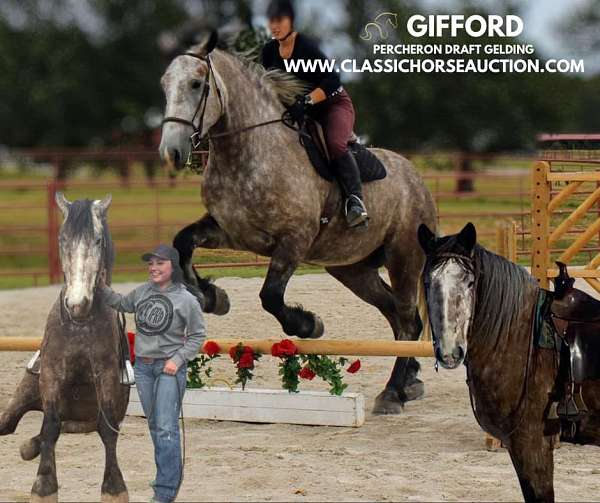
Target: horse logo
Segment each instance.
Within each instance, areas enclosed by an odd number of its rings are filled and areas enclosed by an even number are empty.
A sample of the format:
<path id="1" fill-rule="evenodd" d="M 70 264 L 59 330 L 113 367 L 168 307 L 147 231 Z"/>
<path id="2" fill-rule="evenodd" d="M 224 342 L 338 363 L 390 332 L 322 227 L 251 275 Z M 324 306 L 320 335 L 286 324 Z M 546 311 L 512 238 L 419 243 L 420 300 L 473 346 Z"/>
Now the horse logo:
<path id="1" fill-rule="evenodd" d="M 377 30 L 380 39 L 385 40 L 388 38 L 389 34 L 388 28 L 384 25 L 389 24 L 393 29 L 398 29 L 398 13 L 384 12 L 377 15 L 373 21 L 366 24 L 360 37 L 362 40 L 369 41 L 373 39 L 373 30 Z"/>

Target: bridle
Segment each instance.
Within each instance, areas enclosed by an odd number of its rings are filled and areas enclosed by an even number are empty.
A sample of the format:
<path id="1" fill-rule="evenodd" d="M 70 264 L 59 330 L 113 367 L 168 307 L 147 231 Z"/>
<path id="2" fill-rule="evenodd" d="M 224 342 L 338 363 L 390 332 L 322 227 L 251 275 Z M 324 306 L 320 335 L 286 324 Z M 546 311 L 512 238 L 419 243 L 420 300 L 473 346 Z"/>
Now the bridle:
<path id="1" fill-rule="evenodd" d="M 169 122 L 176 122 L 193 128 L 193 133 L 190 137 L 190 141 L 192 146 L 192 150 L 198 150 L 200 146 L 203 123 L 210 90 L 210 82 L 211 74 L 215 82 L 215 87 L 221 109 L 220 116 L 223 112 L 223 105 L 221 92 L 216 83 L 216 79 L 214 76 L 209 55 L 203 56 L 190 52 L 186 52 L 181 56 L 189 56 L 200 60 L 206 62 L 208 69 L 206 79 L 204 83 L 200 99 L 191 119 L 189 120 L 174 116 L 167 116 L 161 121 L 161 126 Z M 197 127 L 194 123 L 197 117 L 200 119 Z"/>
<path id="2" fill-rule="evenodd" d="M 166 123 L 173 122 L 182 124 L 192 128 L 193 132 L 189 139 L 191 144 L 190 155 L 186 162 L 193 171 L 201 173 L 202 169 L 202 161 L 201 138 L 205 113 L 210 91 L 210 82 L 211 74 L 214 81 L 217 96 L 219 100 L 220 109 L 219 118 L 224 114 L 224 108 L 221 91 L 218 86 L 209 55 L 203 56 L 190 52 L 185 52 L 179 56 L 189 56 L 200 60 L 206 62 L 208 68 L 200 99 L 190 120 L 174 116 L 170 116 L 164 117 L 161 123 L 161 127 Z M 253 125 L 241 127 L 231 130 L 219 133 L 208 133 L 209 140 L 230 136 L 251 130 L 259 127 L 277 123 L 282 123 L 286 126 L 294 130 L 299 131 L 290 121 L 289 112 L 284 112 L 280 118 L 261 122 Z M 198 117 L 198 125 L 194 124 Z"/>

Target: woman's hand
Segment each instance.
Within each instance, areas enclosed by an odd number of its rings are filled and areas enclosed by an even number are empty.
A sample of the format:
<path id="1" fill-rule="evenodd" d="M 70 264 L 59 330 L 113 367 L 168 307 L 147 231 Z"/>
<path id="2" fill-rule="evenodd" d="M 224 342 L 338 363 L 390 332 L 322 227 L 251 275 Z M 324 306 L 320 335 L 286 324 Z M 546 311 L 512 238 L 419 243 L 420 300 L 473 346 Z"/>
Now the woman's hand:
<path id="1" fill-rule="evenodd" d="M 178 365 L 171 359 L 168 359 L 170 360 L 167 360 L 163 369 L 163 372 L 170 375 L 175 375 L 178 369 Z"/>
<path id="2" fill-rule="evenodd" d="M 289 107 L 287 109 L 293 121 L 297 123 L 300 127 L 303 124 L 305 116 L 305 111 L 306 107 L 305 98 L 303 97 L 298 97 L 295 103 Z"/>

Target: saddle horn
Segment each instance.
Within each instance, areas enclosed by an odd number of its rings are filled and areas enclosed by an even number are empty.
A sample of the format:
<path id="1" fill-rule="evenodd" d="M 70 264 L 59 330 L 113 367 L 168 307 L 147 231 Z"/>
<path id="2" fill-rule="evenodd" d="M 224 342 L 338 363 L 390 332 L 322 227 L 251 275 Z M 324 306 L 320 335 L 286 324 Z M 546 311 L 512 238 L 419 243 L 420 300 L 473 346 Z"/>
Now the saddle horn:
<path id="1" fill-rule="evenodd" d="M 568 289 L 573 288 L 576 279 L 570 277 L 568 273 L 567 266 L 564 262 L 556 261 L 556 264 L 559 270 L 558 276 L 554 278 L 555 294 L 557 298 L 561 298 Z"/>

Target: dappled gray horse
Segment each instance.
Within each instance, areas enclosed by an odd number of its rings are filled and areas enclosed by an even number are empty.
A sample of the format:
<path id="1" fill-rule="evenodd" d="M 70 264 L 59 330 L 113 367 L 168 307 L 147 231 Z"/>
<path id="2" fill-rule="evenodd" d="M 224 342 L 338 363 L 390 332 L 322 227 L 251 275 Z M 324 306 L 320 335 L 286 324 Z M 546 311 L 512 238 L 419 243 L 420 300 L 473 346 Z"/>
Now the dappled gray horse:
<path id="1" fill-rule="evenodd" d="M 339 187 L 321 178 L 312 167 L 296 132 L 277 121 L 285 110 L 282 102 L 291 102 L 301 89 L 298 82 L 275 71 L 266 71 L 260 66 L 226 51 L 215 49 L 216 39 L 214 35 L 205 43 L 194 46 L 171 62 L 161 80 L 167 102 L 160 149 L 161 157 L 173 167 L 180 168 L 190 153 L 190 135 L 197 130 L 197 137 L 209 136 L 209 158 L 202 184 L 202 197 L 208 212 L 198 221 L 181 230 L 174 239 L 174 245 L 179 251 L 186 281 L 201 290 L 205 311 L 223 315 L 229 310 L 229 302 L 225 292 L 197 274 L 191 264 L 195 247 L 240 249 L 271 257 L 270 265 L 260 296 L 263 307 L 277 318 L 286 334 L 301 337 L 320 337 L 325 329 L 319 317 L 299 306 L 285 305 L 284 294 L 289 279 L 301 263 L 320 265 L 363 300 L 379 309 L 391 326 L 397 340 L 416 340 L 423 326 L 417 310 L 418 284 L 425 257 L 417 242 L 418 224 L 435 225 L 435 208 L 431 196 L 411 163 L 396 153 L 381 149 L 371 149 L 387 168 L 388 175 L 385 179 L 366 184 L 363 192 L 371 223 L 366 229 L 348 229 L 341 211 L 337 211 L 325 225 L 321 220 L 327 206 L 341 198 Z M 424 386 L 416 377 L 419 367 L 414 359 L 398 358 L 386 387 L 376 398 L 374 413 L 399 413 L 404 401 L 422 396 Z M 377 269 L 384 265 L 389 272 L 391 287 L 380 277 Z"/>
<path id="2" fill-rule="evenodd" d="M 58 192 L 56 200 L 65 218 L 59 234 L 60 256 L 66 282 L 49 314 L 42 343 L 39 376 L 27 371 L 7 408 L 0 416 L 0 436 L 14 432 L 21 417 L 29 410 L 42 410 L 44 415 L 41 433 L 21 446 L 21 454 L 24 459 L 32 459 L 41 454 L 38 472 L 32 491 L 32 501 L 58 501 L 58 486 L 54 449 L 61 431 L 72 432 L 98 431 L 104 445 L 106 458 L 104 477 L 101 489 L 102 501 L 128 501 L 128 494 L 116 456 L 118 428 L 125 415 L 129 397 L 129 387 L 120 383 L 120 363 L 122 344 L 116 312 L 99 299 L 94 292 L 100 275 L 105 270 L 107 285 L 110 281 L 114 252 L 106 220 L 106 213 L 111 200 L 109 196 L 102 200 L 80 200 L 70 203 Z"/>

